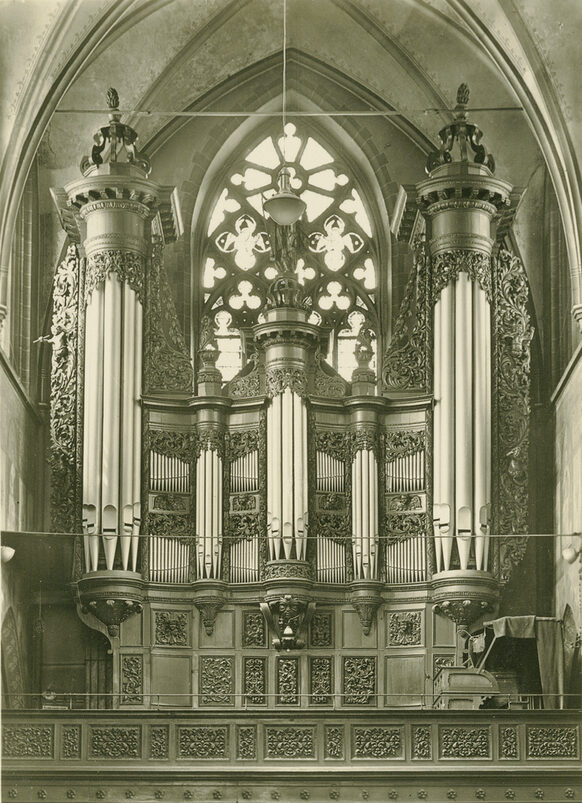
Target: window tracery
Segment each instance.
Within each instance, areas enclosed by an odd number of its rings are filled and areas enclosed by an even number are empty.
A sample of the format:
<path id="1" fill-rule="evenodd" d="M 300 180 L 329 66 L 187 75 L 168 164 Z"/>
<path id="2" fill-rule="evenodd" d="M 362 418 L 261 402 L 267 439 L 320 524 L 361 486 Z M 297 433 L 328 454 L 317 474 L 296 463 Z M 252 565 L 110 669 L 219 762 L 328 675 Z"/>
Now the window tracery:
<path id="1" fill-rule="evenodd" d="M 377 260 L 372 222 L 362 195 L 348 169 L 332 151 L 311 135 L 288 122 L 282 137 L 270 132 L 250 149 L 228 174 L 210 215 L 204 252 L 202 276 L 203 302 L 202 317 L 209 316 L 215 329 L 220 356 L 216 364 L 226 382 L 243 366 L 244 331 L 261 320 L 270 284 L 278 274 L 271 247 L 275 233 L 273 224 L 263 212 L 263 202 L 276 192 L 278 171 L 283 163 L 289 167 L 291 188 L 306 202 L 306 212 L 298 225 L 294 269 L 305 294 L 305 303 L 311 311 L 309 321 L 331 330 L 327 361 L 349 381 L 356 364 L 354 353 L 356 338 L 363 323 L 374 332 L 376 328 Z"/>

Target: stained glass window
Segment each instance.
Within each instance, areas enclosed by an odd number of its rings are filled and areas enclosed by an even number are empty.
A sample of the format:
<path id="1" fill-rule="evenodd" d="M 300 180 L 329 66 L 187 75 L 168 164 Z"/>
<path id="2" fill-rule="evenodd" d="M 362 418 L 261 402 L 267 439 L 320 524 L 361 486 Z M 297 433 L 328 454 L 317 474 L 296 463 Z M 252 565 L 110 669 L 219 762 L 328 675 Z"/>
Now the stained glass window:
<path id="1" fill-rule="evenodd" d="M 306 210 L 299 224 L 299 244 L 295 269 L 311 309 L 310 321 L 328 327 L 331 333 L 328 360 L 348 381 L 356 364 L 353 354 L 358 331 L 364 322 L 373 332 L 376 328 L 376 303 L 377 266 L 373 224 L 363 194 L 351 176 L 351 172 L 332 151 L 315 137 L 288 122 L 283 137 L 270 133 L 252 145 L 246 155 L 227 175 L 210 215 L 202 273 L 203 311 L 213 322 L 221 355 L 217 364 L 226 382 L 242 367 L 242 331 L 260 320 L 270 284 L 278 273 L 271 254 L 269 230 L 273 224 L 263 212 L 263 201 L 276 193 L 277 175 L 283 163 L 289 167 L 291 188 L 305 201 Z"/>

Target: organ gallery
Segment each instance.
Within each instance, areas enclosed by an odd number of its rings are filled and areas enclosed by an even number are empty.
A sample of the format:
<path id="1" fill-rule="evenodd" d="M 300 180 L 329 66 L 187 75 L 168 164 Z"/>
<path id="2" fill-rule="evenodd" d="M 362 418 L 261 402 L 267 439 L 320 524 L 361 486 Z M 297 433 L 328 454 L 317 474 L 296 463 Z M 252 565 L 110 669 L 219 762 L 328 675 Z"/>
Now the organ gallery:
<path id="1" fill-rule="evenodd" d="M 345 97 L 330 84 L 325 116 L 315 81 L 305 102 L 300 79 L 315 65 L 285 46 L 273 60 L 271 78 L 248 74 L 249 90 L 273 85 L 263 103 L 242 94 L 228 117 L 228 80 L 223 94 L 162 123 L 106 83 L 118 79 L 113 65 L 83 101 L 73 94 L 58 123 L 91 110 L 91 135 L 67 142 L 74 159 L 34 168 L 16 217 L 19 233 L 42 207 L 55 259 L 43 289 L 46 311 L 35 338 L 37 379 L 26 387 L 39 401 L 39 443 L 26 446 L 37 458 L 39 514 L 7 513 L 1 533 L 8 608 L 3 627 L 4 791 L 13 800 L 439 800 L 576 800 L 580 757 L 580 590 L 573 579 L 580 556 L 574 503 L 566 490 L 563 457 L 579 437 L 579 427 L 559 410 L 575 368 L 578 305 L 573 282 L 565 292 L 566 237 L 555 221 L 561 199 L 549 185 L 527 186 L 506 122 L 509 102 L 472 101 L 482 90 L 457 69 L 445 112 L 427 107 L 432 130 L 413 134 L 386 105 Z M 552 317 L 567 295 L 575 316 L 561 330 Z M 552 277 L 534 274 L 541 232 Z M 546 347 L 554 357 L 553 402 L 546 391 Z M 16 237 L 10 264 L 26 264 L 27 251 Z M 26 479 L 18 495 L 25 512 Z"/>

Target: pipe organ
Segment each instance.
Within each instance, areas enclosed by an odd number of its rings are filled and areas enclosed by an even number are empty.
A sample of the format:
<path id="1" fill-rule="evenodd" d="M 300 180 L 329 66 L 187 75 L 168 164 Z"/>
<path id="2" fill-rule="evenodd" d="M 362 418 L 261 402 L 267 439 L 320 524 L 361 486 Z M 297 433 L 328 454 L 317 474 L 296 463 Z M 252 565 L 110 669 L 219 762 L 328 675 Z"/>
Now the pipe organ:
<path id="1" fill-rule="evenodd" d="M 386 491 L 389 493 L 406 492 L 419 492 L 425 490 L 425 457 L 424 450 L 418 450 L 410 454 L 396 456 L 393 460 L 387 461 L 386 466 Z"/>
<path id="2" fill-rule="evenodd" d="M 171 456 L 160 453 L 150 449 L 149 458 L 150 473 L 149 480 L 149 487 L 151 491 L 186 494 L 190 494 L 190 467 L 187 461 L 175 456 Z"/>
<path id="3" fill-rule="evenodd" d="M 201 579 L 217 579 L 221 578 L 223 530 L 223 471 L 222 458 L 216 448 L 202 448 L 197 459 L 196 468 L 196 516 L 195 520 L 197 577 Z"/>
<path id="4" fill-rule="evenodd" d="M 331 507 L 341 510 L 345 510 L 346 500 L 345 496 L 346 490 L 346 461 L 318 449 L 316 453 L 316 492 L 318 509 L 327 509 Z M 326 583 L 346 583 L 346 537 L 344 532 L 329 530 L 318 530 L 316 543 L 317 547 L 316 561 L 318 582 Z"/>
<path id="5" fill-rule="evenodd" d="M 256 492 L 259 490 L 259 457 L 258 450 L 253 450 L 252 452 L 237 458 L 232 462 L 230 472 L 230 487 L 231 493 Z"/>
<path id="6" fill-rule="evenodd" d="M 76 581 L 82 618 L 107 629 L 119 659 L 119 626 L 148 604 L 154 613 L 129 637 L 152 647 L 193 649 L 194 643 L 222 651 L 202 664 L 184 664 L 187 693 L 201 699 L 215 699 L 201 679 L 199 696 L 187 684 L 206 666 L 217 666 L 217 676 L 243 664 L 222 656 L 223 648 L 241 627 L 243 647 L 292 651 L 308 646 L 333 650 L 338 643 L 367 651 L 332 672 L 332 659 L 318 655 L 329 685 L 317 695 L 331 700 L 333 676 L 367 682 L 366 704 L 378 695 L 372 664 L 423 643 L 420 628 L 435 606 L 458 625 L 467 626 L 494 606 L 500 585 L 490 535 L 494 500 L 491 487 L 492 256 L 495 217 L 509 199 L 510 186 L 495 178 L 462 111 L 430 159 L 429 178 L 417 186 L 417 207 L 425 216 L 428 253 L 416 282 L 416 301 L 404 299 L 401 331 L 393 335 L 401 372 L 394 383 L 379 385 L 371 365 L 372 320 L 363 323 L 355 348 L 357 365 L 351 385 L 324 362 L 329 331 L 314 319 L 295 271 L 300 237 L 277 230 L 276 273 L 259 314 L 245 318 L 244 339 L 252 355 L 242 373 L 225 385 L 216 366 L 220 350 L 210 321 L 200 339 L 195 386 L 171 384 L 179 372 L 171 357 L 179 352 L 182 367 L 187 359 L 178 321 L 162 283 L 155 280 L 152 236 L 165 239 L 170 220 L 179 228 L 168 190 L 149 182 L 146 162 L 132 149 L 136 132 L 119 139 L 119 114 L 112 113 L 113 157 L 105 166 L 96 152 L 82 179 L 66 187 L 67 208 L 76 221 L 86 256 L 79 327 L 84 336 L 81 492 L 78 507 L 83 519 Z M 276 704 L 283 696 L 266 691 L 290 671 L 293 701 L 308 684 L 298 678 L 296 659 L 287 657 L 266 673 L 266 656 L 254 653 L 258 693 Z M 168 385 L 152 333 L 168 332 Z M 218 699 L 251 699 L 247 691 L 234 691 L 234 674 Z M 114 156 L 121 140 L 131 150 L 128 162 L 121 165 Z M 151 354 L 158 354 L 157 384 L 148 383 Z M 169 317 L 156 330 L 150 328 L 150 314 Z M 462 158 L 453 162 L 449 151 L 460 140 Z M 432 664 L 418 669 L 419 684 L 432 673 Z M 482 161 L 467 162 L 468 140 Z M 362 631 L 351 643 L 356 615 Z M 334 326 L 346 325 L 339 306 Z M 405 322 L 415 314 L 416 329 Z M 190 629 L 176 636 L 184 621 Z M 143 662 L 151 659 L 144 645 Z"/>
<path id="7" fill-rule="evenodd" d="M 149 208 L 137 201 L 119 201 L 99 200 L 82 205 L 80 215 L 86 226 L 85 327 L 84 402 L 83 421 L 83 517 L 85 525 L 85 563 L 88 571 L 97 571 L 102 559 L 108 571 L 119 565 L 125 571 L 137 571 L 141 507 L 141 444 L 142 320 L 143 274 L 146 249 L 145 222 L 149 216 Z M 130 248 L 124 233 L 125 228 L 133 232 Z"/>
<path id="8" fill-rule="evenodd" d="M 378 567 L 379 532 L 378 521 L 378 474 L 376 457 L 373 448 L 362 448 L 357 450 L 353 458 L 351 470 L 352 478 L 352 526 L 354 573 L 355 579 L 372 580 L 377 579 Z"/>

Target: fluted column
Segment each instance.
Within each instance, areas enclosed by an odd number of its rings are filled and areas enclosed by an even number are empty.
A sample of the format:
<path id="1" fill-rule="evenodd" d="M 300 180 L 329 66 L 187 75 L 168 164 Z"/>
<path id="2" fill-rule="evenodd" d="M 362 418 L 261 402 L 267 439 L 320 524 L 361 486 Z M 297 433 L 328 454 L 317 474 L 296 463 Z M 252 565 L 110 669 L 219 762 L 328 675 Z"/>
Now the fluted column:
<path id="1" fill-rule="evenodd" d="M 198 454 L 196 464 L 196 556 L 197 578 L 201 580 L 221 580 L 222 566 L 223 524 L 223 451 L 224 433 L 217 427 L 206 424 L 198 430 Z"/>
<path id="2" fill-rule="evenodd" d="M 88 203 L 81 208 L 80 214 L 86 225 L 85 336 L 83 442 L 83 519 L 86 527 L 85 548 L 86 571 L 98 571 L 101 550 L 99 544 L 100 533 L 106 570 L 112 571 L 117 560 L 121 569 L 135 572 L 137 568 L 139 535 L 141 516 L 141 413 L 143 286 L 147 244 L 145 227 L 150 215 L 149 208 L 136 201 L 101 200 Z"/>
<path id="3" fill-rule="evenodd" d="M 151 246 L 153 221 L 158 235 L 168 242 L 181 233 L 180 212 L 171 188 L 161 187 L 149 180 L 150 165 L 147 158 L 136 150 L 137 132 L 122 123 L 117 93 L 111 88 L 106 96 L 110 110 L 109 123 L 96 131 L 92 153 L 81 161 L 82 178 L 51 191 L 63 225 L 72 241 L 79 243 L 81 256 L 85 256 L 84 294 L 79 305 L 78 327 L 82 358 L 79 383 L 82 388 L 82 433 L 78 445 L 83 464 L 77 467 L 82 477 L 82 499 L 84 574 L 77 580 L 82 616 L 94 616 L 113 638 L 118 635 L 120 622 L 140 609 L 144 585 L 138 569 L 141 519 L 142 387 L 142 341 L 146 264 Z M 90 617 L 87 623 L 96 626 Z"/>
<path id="4" fill-rule="evenodd" d="M 267 532 L 268 556 L 270 561 L 306 561 L 309 519 L 308 502 L 308 443 L 306 394 L 307 389 L 306 370 L 307 353 L 314 335 L 312 325 L 306 324 L 304 311 L 292 308 L 278 308 L 267 312 L 268 323 L 258 326 L 256 335 L 265 346 L 265 356 L 267 395 L 270 399 L 267 409 Z M 280 328 L 289 330 L 283 333 Z"/>
<path id="5" fill-rule="evenodd" d="M 429 178 L 417 186 L 419 205 L 427 220 L 432 269 L 433 325 L 434 340 L 433 523 L 436 564 L 435 593 L 443 612 L 454 610 L 458 621 L 467 623 L 489 607 L 495 595 L 493 579 L 490 575 L 489 542 L 491 491 L 491 260 L 498 209 L 509 204 L 511 185 L 493 176 L 494 162 L 481 143 L 482 134 L 467 118 L 468 88 L 463 84 L 459 90 L 455 121 L 440 133 L 441 150 L 428 157 Z M 455 161 L 450 153 L 457 144 L 460 152 Z M 469 150 L 475 153 L 474 161 L 469 161 Z M 461 606 L 452 604 L 461 599 Z"/>

